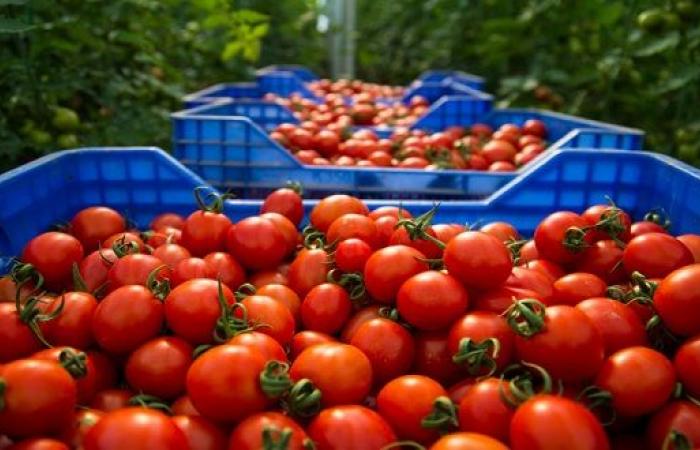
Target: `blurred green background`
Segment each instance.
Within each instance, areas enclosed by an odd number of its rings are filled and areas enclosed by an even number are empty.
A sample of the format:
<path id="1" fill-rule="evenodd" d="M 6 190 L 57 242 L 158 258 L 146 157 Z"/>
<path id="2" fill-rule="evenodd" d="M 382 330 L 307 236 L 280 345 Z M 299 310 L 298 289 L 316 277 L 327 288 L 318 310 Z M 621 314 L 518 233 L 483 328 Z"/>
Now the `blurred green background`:
<path id="1" fill-rule="evenodd" d="M 325 77 L 329 75 L 329 36 L 338 29 L 324 26 L 328 7 L 337 0 L 234 1 L 230 0 L 0 0 L 0 171 L 56 149 L 90 145 L 170 145 L 169 112 L 179 109 L 181 95 L 217 82 L 251 79 L 256 67 L 277 63 L 303 64 Z M 405 85 L 426 69 L 460 69 L 484 76 L 499 106 L 536 106 L 646 129 L 647 147 L 700 165 L 700 5 L 697 1 L 567 0 L 460 0 L 396 1 L 356 0 L 355 57 L 356 77 L 372 81 Z"/>

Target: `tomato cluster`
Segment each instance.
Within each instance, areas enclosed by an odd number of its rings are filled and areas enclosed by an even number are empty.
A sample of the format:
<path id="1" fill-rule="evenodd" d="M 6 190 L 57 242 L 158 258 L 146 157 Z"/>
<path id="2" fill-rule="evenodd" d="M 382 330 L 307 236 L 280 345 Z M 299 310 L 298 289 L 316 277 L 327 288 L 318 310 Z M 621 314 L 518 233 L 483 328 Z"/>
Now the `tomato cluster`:
<path id="1" fill-rule="evenodd" d="M 360 80 L 350 80 L 341 78 L 337 80 L 323 79 L 315 80 L 307 83 L 307 88 L 318 97 L 323 97 L 328 94 L 339 94 L 352 100 L 352 103 L 381 99 L 400 99 L 404 94 L 405 88 L 401 86 L 386 85 L 367 82 Z"/>
<path id="2" fill-rule="evenodd" d="M 317 202 L 302 233 L 303 207 L 299 194 L 285 187 L 269 195 L 258 214 L 233 223 L 222 212 L 222 197 L 199 198 L 201 209 L 184 218 L 172 213 L 157 216 L 145 233 L 132 228 L 116 210 L 94 206 L 78 212 L 64 230 L 41 233 L 28 243 L 10 275 L 0 279 L 0 447 L 16 450 L 120 450 L 315 449 L 324 450 L 404 448 L 503 450 L 668 450 L 691 449 L 700 446 L 700 355 L 700 235 L 672 236 L 658 211 L 637 222 L 615 205 L 595 205 L 581 213 L 559 211 L 541 220 L 532 239 L 522 239 L 514 225 L 494 221 L 474 230 L 460 224 L 433 224 L 435 209 L 416 217 L 401 208 L 385 206 L 371 211 L 359 198 L 337 194 Z"/>
<path id="3" fill-rule="evenodd" d="M 303 164 L 318 165 L 409 168 L 431 170 L 447 169 L 510 172 L 530 162 L 546 149 L 547 130 L 543 122 L 532 119 L 525 122 L 521 127 L 513 124 L 504 124 L 494 131 L 491 126 L 484 124 L 475 124 L 467 131 L 464 127 L 454 126 L 443 131 L 430 134 L 421 130 L 410 130 L 404 127 L 395 129 L 389 138 L 381 138 L 371 129 L 360 129 L 353 132 L 336 123 L 325 127 L 313 121 L 305 121 L 298 125 L 287 123 L 280 124 L 270 133 L 270 137 L 292 152 Z"/>

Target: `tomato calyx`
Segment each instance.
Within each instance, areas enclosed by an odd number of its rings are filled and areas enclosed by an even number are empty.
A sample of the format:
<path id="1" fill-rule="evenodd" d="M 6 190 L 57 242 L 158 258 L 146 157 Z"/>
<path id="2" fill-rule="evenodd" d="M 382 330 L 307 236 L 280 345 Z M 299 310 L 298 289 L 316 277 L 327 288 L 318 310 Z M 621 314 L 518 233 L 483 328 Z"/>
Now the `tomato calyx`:
<path id="1" fill-rule="evenodd" d="M 41 302 L 39 295 L 31 295 L 23 305 L 18 297 L 15 303 L 17 312 L 21 321 L 28 326 L 37 339 L 48 348 L 52 348 L 52 346 L 45 338 L 39 326 L 39 322 L 47 322 L 59 316 L 63 311 L 65 304 L 65 297 L 61 294 L 61 299 L 57 309 L 48 314 L 42 313 L 38 306 Z"/>
<path id="2" fill-rule="evenodd" d="M 289 364 L 274 360 L 270 360 L 266 365 L 260 376 L 260 386 L 266 396 L 272 399 L 280 399 L 282 407 L 291 415 L 295 417 L 306 418 L 311 417 L 320 412 L 322 392 L 315 386 L 311 380 L 304 378 L 294 383 L 289 376 Z"/>
<path id="3" fill-rule="evenodd" d="M 44 282 L 44 278 L 32 264 L 24 263 L 17 261 L 12 267 L 10 271 L 10 278 L 15 284 L 16 288 L 15 295 L 17 301 L 21 295 L 21 288 L 26 285 L 34 285 L 34 292 L 39 292 Z"/>
<path id="4" fill-rule="evenodd" d="M 129 399 L 128 404 L 132 406 L 140 406 L 140 407 L 153 409 L 161 411 L 169 415 L 172 415 L 172 411 L 169 405 L 159 398 L 155 396 L 151 395 L 144 394 L 140 394 L 134 396 Z"/>
<path id="5" fill-rule="evenodd" d="M 510 377 L 510 381 L 507 383 L 508 389 L 508 394 L 502 382 L 499 386 L 499 395 L 502 401 L 511 407 L 516 408 L 524 402 L 537 395 L 550 394 L 553 389 L 552 379 L 548 372 L 541 366 L 523 361 L 521 364 L 514 364 L 506 368 L 501 375 L 500 379 L 503 381 Z M 539 376 L 539 381 L 535 376 Z"/>
<path id="6" fill-rule="evenodd" d="M 610 392 L 594 385 L 592 385 L 585 388 L 577 395 L 576 400 L 585 405 L 590 411 L 594 412 L 604 426 L 609 426 L 613 424 L 617 418 L 617 414 L 613 406 L 613 398 Z"/>
<path id="7" fill-rule="evenodd" d="M 302 238 L 303 246 L 308 249 L 325 249 L 328 247 L 326 243 L 326 237 L 324 233 L 318 230 L 312 226 L 308 224 L 302 231 Z"/>
<path id="8" fill-rule="evenodd" d="M 340 286 L 348 292 L 350 299 L 355 306 L 365 306 L 368 302 L 363 274 L 359 272 L 342 273 L 339 269 L 331 269 L 327 275 L 327 281 Z"/>
<path id="9" fill-rule="evenodd" d="M 643 220 L 654 223 L 660 226 L 665 229 L 669 229 L 671 225 L 671 221 L 666 211 L 662 208 L 655 208 L 646 213 L 643 217 Z"/>
<path id="10" fill-rule="evenodd" d="M 157 277 L 160 271 L 168 267 L 165 263 L 162 265 L 157 267 L 150 272 L 147 278 L 146 282 L 146 286 L 153 294 L 156 298 L 162 302 L 167 297 L 170 292 L 170 283 L 168 279 L 164 279 L 160 280 Z"/>
<path id="11" fill-rule="evenodd" d="M 59 364 L 75 379 L 79 379 L 85 377 L 87 374 L 87 356 L 84 352 L 66 348 L 59 353 Z"/>
<path id="12" fill-rule="evenodd" d="M 406 231 L 408 236 L 411 241 L 420 240 L 430 241 L 443 251 L 447 245 L 426 231 L 432 223 L 433 218 L 439 207 L 439 204 L 435 204 L 429 211 L 415 218 L 407 218 L 401 217 L 394 227 L 395 229 L 404 228 Z M 401 216 L 401 209 L 399 213 Z"/>
<path id="13" fill-rule="evenodd" d="M 692 450 L 692 445 L 688 438 L 682 433 L 674 429 L 671 429 L 664 440 L 662 450 Z"/>
<path id="14" fill-rule="evenodd" d="M 519 300 L 513 299 L 513 303 L 505 312 L 506 321 L 513 331 L 524 338 L 529 338 L 543 330 L 545 326 L 544 321 L 546 306 L 537 300 L 533 299 L 527 299 Z"/>
<path id="15" fill-rule="evenodd" d="M 466 336 L 460 340 L 457 352 L 452 357 L 452 361 L 461 366 L 466 368 L 469 374 L 474 376 L 479 375 L 486 377 L 493 375 L 497 369 L 497 365 L 495 359 L 499 355 L 501 346 L 500 341 L 496 338 L 488 338 L 478 342 Z"/>
<path id="16" fill-rule="evenodd" d="M 237 301 L 241 301 L 249 296 L 255 295 L 257 291 L 256 287 L 250 283 L 245 283 L 240 285 L 238 289 L 234 294 L 234 296 Z"/>
<path id="17" fill-rule="evenodd" d="M 422 419 L 421 424 L 422 428 L 435 429 L 441 432 L 447 432 L 459 426 L 457 415 L 456 407 L 452 401 L 446 396 L 440 396 L 434 400 L 432 411 Z"/>
<path id="18" fill-rule="evenodd" d="M 301 182 L 297 180 L 288 180 L 285 185 L 285 187 L 293 191 L 299 195 L 302 196 L 304 191 L 303 186 Z"/>
<path id="19" fill-rule="evenodd" d="M 576 254 L 582 252 L 587 246 L 586 239 L 587 232 L 590 227 L 569 227 L 566 231 L 562 240 L 562 245 L 570 252 Z"/>
<path id="20" fill-rule="evenodd" d="M 130 240 L 127 242 L 125 233 L 121 237 L 115 240 L 112 246 L 112 249 L 117 257 L 117 258 L 121 258 L 128 255 L 133 254 L 138 254 L 141 250 L 138 243 Z"/>
<path id="21" fill-rule="evenodd" d="M 223 292 L 223 286 L 220 278 L 218 281 L 218 292 L 217 299 L 221 310 L 221 314 L 217 320 L 213 333 L 214 341 L 218 343 L 222 343 L 227 341 L 234 336 L 243 332 L 252 330 L 256 327 L 251 327 L 248 320 L 248 315 L 246 307 L 242 304 L 237 302 L 229 306 Z M 236 310 L 240 311 L 240 317 L 235 314 Z"/>
<path id="22" fill-rule="evenodd" d="M 521 251 L 523 247 L 528 241 L 523 239 L 519 240 L 514 238 L 511 238 L 504 243 L 512 255 L 513 263 L 515 265 L 519 265 L 521 257 Z"/>
<path id="23" fill-rule="evenodd" d="M 624 248 L 625 244 L 619 237 L 628 231 L 622 219 L 623 211 L 613 204 L 609 208 L 602 213 L 598 222 L 592 226 L 594 229 L 606 233 L 616 244 L 622 248 Z"/>
<path id="24" fill-rule="evenodd" d="M 195 199 L 200 209 L 205 212 L 222 213 L 224 209 L 225 200 L 234 198 L 234 195 L 230 193 L 220 194 L 217 192 L 212 192 L 210 187 L 205 186 L 199 186 L 194 189 L 194 193 Z M 206 191 L 206 196 L 202 198 L 202 193 Z"/>
<path id="25" fill-rule="evenodd" d="M 379 309 L 378 313 L 380 317 L 393 321 L 410 331 L 412 331 L 413 327 L 402 319 L 399 314 L 398 309 L 390 306 L 384 306 Z"/>
<path id="26" fill-rule="evenodd" d="M 682 342 L 681 338 L 672 333 L 663 322 L 657 313 L 648 320 L 645 326 L 645 330 L 649 338 L 652 347 L 661 352 L 672 354 Z"/>
<path id="27" fill-rule="evenodd" d="M 265 425 L 262 431 L 262 450 L 284 450 L 288 449 L 293 433 L 291 428 L 286 427 L 281 430 L 277 427 L 268 425 Z"/>
<path id="28" fill-rule="evenodd" d="M 426 450 L 426 447 L 414 441 L 398 441 L 393 443 L 392 443 L 381 448 L 381 450 L 401 449 L 405 450 L 407 448 L 417 450 Z"/>

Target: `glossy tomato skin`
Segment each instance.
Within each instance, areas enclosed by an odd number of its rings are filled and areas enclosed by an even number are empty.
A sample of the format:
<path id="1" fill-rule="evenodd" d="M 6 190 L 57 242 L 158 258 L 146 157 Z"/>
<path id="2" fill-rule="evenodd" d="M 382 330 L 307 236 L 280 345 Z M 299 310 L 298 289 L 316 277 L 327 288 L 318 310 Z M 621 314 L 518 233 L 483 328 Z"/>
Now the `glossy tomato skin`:
<path id="1" fill-rule="evenodd" d="M 51 290 L 59 291 L 70 284 L 73 264 L 79 264 L 84 255 L 82 244 L 74 237 L 65 233 L 57 232 L 46 232 L 35 237 L 28 242 L 23 251 L 21 261 L 32 264 L 44 278 L 45 286 Z"/>
<path id="2" fill-rule="evenodd" d="M 367 408 L 357 405 L 346 405 L 324 409 L 312 420 L 307 429 L 308 435 L 316 444 L 318 450 L 379 450 L 396 441 L 396 436 L 388 423 L 377 413 Z"/>
<path id="3" fill-rule="evenodd" d="M 333 334 L 337 332 L 342 328 L 349 318 L 352 310 L 352 304 L 349 296 L 346 290 L 337 284 L 327 283 L 323 283 L 311 289 L 304 299 L 301 305 L 301 317 L 304 327 L 309 330 L 316 331 L 328 334 Z"/>
<path id="4" fill-rule="evenodd" d="M 188 450 L 189 448 L 186 437 L 170 418 L 161 412 L 152 409 L 142 408 L 125 408 L 105 414 L 100 421 L 87 432 L 84 441 L 84 450 L 120 450 L 124 449 L 137 450 Z"/>
<path id="5" fill-rule="evenodd" d="M 375 224 L 377 232 L 376 236 L 377 248 L 382 248 L 388 246 L 391 238 L 395 230 L 395 227 L 399 220 L 396 216 L 385 215 L 375 218 Z"/>
<path id="6" fill-rule="evenodd" d="M 291 438 L 286 450 L 306 450 L 305 444 L 308 439 L 307 435 L 303 428 L 291 418 L 278 412 L 271 411 L 252 415 L 241 422 L 236 426 L 231 434 L 228 446 L 228 450 L 258 450 L 263 448 L 262 433 L 267 428 L 273 431 L 273 438 L 279 439 L 278 433 L 286 429 L 291 430 Z"/>
<path id="7" fill-rule="evenodd" d="M 664 233 L 668 234 L 668 232 L 665 228 L 658 224 L 654 222 L 646 221 L 640 221 L 632 224 L 631 229 L 631 237 L 633 238 L 644 234 L 651 233 Z"/>
<path id="8" fill-rule="evenodd" d="M 54 439 L 46 438 L 32 438 L 17 443 L 9 447 L 8 450 L 71 450 L 65 443 Z"/>
<path id="9" fill-rule="evenodd" d="M 396 433 L 399 439 L 413 440 L 423 444 L 431 443 L 439 437 L 437 430 L 422 427 L 421 422 L 432 411 L 436 399 L 440 397 L 446 397 L 448 392 L 436 381 L 421 375 L 405 375 L 389 381 L 379 392 L 377 396 L 377 411 L 391 426 Z"/>
<path id="10" fill-rule="evenodd" d="M 329 267 L 329 255 L 325 250 L 319 249 L 302 249 L 297 255 L 289 268 L 288 276 L 288 286 L 297 293 L 300 298 L 305 297 L 312 288 L 325 282 Z"/>
<path id="11" fill-rule="evenodd" d="M 151 255 L 141 254 L 128 254 L 116 260 L 111 267 L 108 273 L 108 288 L 110 292 L 120 287 L 130 285 L 138 285 L 145 286 L 149 277 L 155 270 L 157 274 L 156 279 L 161 280 L 166 278 L 170 278 L 170 269 L 159 259 Z"/>
<path id="12" fill-rule="evenodd" d="M 523 264 L 523 267 L 533 270 L 538 271 L 542 273 L 550 278 L 552 282 L 564 276 L 566 273 L 562 267 L 555 263 L 545 259 L 533 259 Z"/>
<path id="13" fill-rule="evenodd" d="M 148 249 L 138 233 L 127 231 L 115 234 L 107 238 L 102 244 L 102 249 L 113 249 L 116 244 L 131 244 L 136 248 L 138 253 L 142 253 L 147 254 L 151 251 Z"/>
<path id="14" fill-rule="evenodd" d="M 366 205 L 360 200 L 354 197 L 342 194 L 337 194 L 326 197 L 317 203 L 317 204 L 312 210 L 309 217 L 312 225 L 320 231 L 325 233 L 333 222 L 342 215 L 351 213 L 364 215 L 368 215 L 369 211 Z"/>
<path id="15" fill-rule="evenodd" d="M 230 254 L 223 252 L 215 252 L 209 254 L 204 257 L 205 262 L 214 270 L 214 279 L 219 279 L 232 290 L 236 290 L 239 286 L 245 282 L 246 276 L 245 270 L 243 268 Z"/>
<path id="16" fill-rule="evenodd" d="M 248 269 L 255 270 L 274 268 L 282 262 L 288 251 L 288 245 L 283 234 L 273 222 L 268 219 L 260 217 L 248 217 L 230 227 L 226 235 L 226 247 L 236 260 Z"/>
<path id="17" fill-rule="evenodd" d="M 467 231 L 455 236 L 447 245 L 444 251 L 444 262 L 448 272 L 463 284 L 469 288 L 487 289 L 496 287 L 505 282 L 511 272 L 512 262 L 510 253 L 503 242 L 491 235 L 481 232 Z"/>
<path id="18" fill-rule="evenodd" d="M 171 418 L 173 422 L 184 435 L 188 443 L 189 450 L 226 450 L 227 446 L 227 437 L 223 430 L 213 423 L 202 417 L 196 416 L 179 415 Z"/>
<path id="19" fill-rule="evenodd" d="M 561 379 L 565 382 L 578 382 L 588 380 L 595 376 L 603 363 L 604 353 L 604 344 L 601 336 L 588 317 L 582 311 L 570 306 L 559 305 L 546 308 L 543 329 L 528 339 L 517 335 L 515 340 L 517 357 L 522 360 L 539 365 L 546 369 L 554 379 Z"/>
<path id="20" fill-rule="evenodd" d="M 359 327 L 365 322 L 372 319 L 382 317 L 379 312 L 381 307 L 380 305 L 369 305 L 357 311 L 346 323 L 340 335 L 340 339 L 342 342 L 349 343 L 352 337 Z"/>
<path id="21" fill-rule="evenodd" d="M 186 218 L 183 228 L 180 244 L 189 250 L 193 256 L 201 257 L 213 252 L 218 251 L 223 249 L 227 231 L 231 225 L 231 221 L 223 214 L 215 212 L 203 211 L 196 211 Z"/>
<path id="22" fill-rule="evenodd" d="M 360 349 L 370 361 L 375 385 L 379 386 L 389 380 L 405 373 L 409 370 L 412 364 L 414 355 L 414 344 L 412 335 L 403 327 L 397 323 L 385 318 L 374 318 L 362 324 L 353 335 L 350 344 Z"/>
<path id="23" fill-rule="evenodd" d="M 264 410 L 272 402 L 265 395 L 260 386 L 260 374 L 263 370 L 267 361 L 260 352 L 245 346 L 225 344 L 211 349 L 198 357 L 190 367 L 186 379 L 187 393 L 196 409 L 203 416 L 216 421 L 229 423 L 238 421 L 254 413 Z M 237 386 L 236 390 L 230 387 Z"/>
<path id="24" fill-rule="evenodd" d="M 128 390 L 122 389 L 107 389 L 97 393 L 90 404 L 90 408 L 103 412 L 108 412 L 128 407 L 130 398 L 136 394 Z"/>
<path id="25" fill-rule="evenodd" d="M 181 261 L 192 257 L 191 256 L 190 252 L 184 247 L 178 244 L 172 243 L 166 243 L 157 247 L 156 247 L 152 253 L 153 256 L 159 259 L 172 270 Z"/>
<path id="26" fill-rule="evenodd" d="M 506 281 L 505 286 L 530 290 L 536 293 L 536 297 L 541 300 L 544 304 L 548 305 L 553 303 L 555 293 L 553 283 L 549 276 L 540 271 L 523 267 L 513 267 L 511 274 Z"/>
<path id="27" fill-rule="evenodd" d="M 691 444 L 691 448 L 696 448 L 700 443 L 700 407 L 688 401 L 676 400 L 669 403 L 652 415 L 646 430 L 647 443 L 650 449 L 662 449 L 665 438 L 672 429 L 685 435 L 689 440 Z"/>
<path id="28" fill-rule="evenodd" d="M 147 342 L 135 350 L 129 357 L 126 364 L 125 373 L 127 381 L 134 391 L 155 396 L 162 399 L 173 399 L 185 392 L 185 378 L 189 367 L 192 363 L 192 357 L 193 347 L 181 338 L 166 336 L 156 338 Z"/>
<path id="29" fill-rule="evenodd" d="M 538 395 L 525 402 L 516 411 L 511 422 L 510 431 L 510 445 L 513 450 L 546 450 L 556 448 L 571 450 L 610 450 L 610 445 L 602 425 L 594 415 L 582 405 L 566 398 L 548 395 Z"/>
<path id="30" fill-rule="evenodd" d="M 673 391 L 676 379 L 674 368 L 671 362 L 662 354 L 646 347 L 630 347 L 612 354 L 604 363 L 597 376 L 596 385 L 612 393 L 613 405 L 618 414 L 625 417 L 636 417 L 652 412 L 661 407 L 670 397 Z"/>
<path id="31" fill-rule="evenodd" d="M 193 279 L 178 286 L 169 293 L 164 302 L 165 318 L 169 328 L 178 336 L 194 345 L 212 343 L 214 339 L 213 335 L 217 321 L 221 314 L 221 310 L 218 298 L 218 281 L 207 279 Z M 222 290 L 226 304 L 231 305 L 236 301 L 230 289 L 222 284 Z"/>
<path id="32" fill-rule="evenodd" d="M 585 249 L 576 264 L 576 271 L 593 274 L 605 280 L 608 284 L 612 284 L 621 282 L 627 277 L 622 262 L 623 250 L 613 240 L 599 240 L 589 247 Z"/>
<path id="33" fill-rule="evenodd" d="M 674 366 L 679 379 L 688 393 L 695 397 L 700 396 L 700 377 L 697 376 L 700 371 L 700 338 L 696 336 L 685 341 L 676 352 L 674 359 Z"/>
<path id="34" fill-rule="evenodd" d="M 77 409 L 72 419 L 73 423 L 60 434 L 59 439 L 72 448 L 82 448 L 85 435 L 89 429 L 93 427 L 103 416 L 103 412 L 91 409 Z"/>
<path id="35" fill-rule="evenodd" d="M 448 337 L 446 333 L 440 331 L 436 332 L 420 332 L 415 334 L 414 339 L 415 352 L 412 372 L 418 374 L 427 376 L 436 380 L 444 385 L 454 382 L 460 375 L 460 369 L 452 362 L 452 355 L 448 347 Z"/>
<path id="36" fill-rule="evenodd" d="M 300 195 L 292 189 L 286 188 L 280 188 L 273 192 L 265 198 L 260 213 L 275 212 L 281 214 L 289 219 L 294 225 L 298 226 L 302 219 L 304 214 L 302 199 Z"/>
<path id="37" fill-rule="evenodd" d="M 405 321 L 421 330 L 428 331 L 443 329 L 449 326 L 465 312 L 469 304 L 468 292 L 454 277 L 437 271 L 427 271 L 417 274 L 406 280 L 401 286 L 397 295 L 397 307 L 400 315 Z"/>
<path id="38" fill-rule="evenodd" d="M 266 360 L 276 360 L 282 362 L 287 362 L 287 356 L 284 349 L 280 343 L 269 335 L 256 331 L 247 331 L 234 336 L 225 343 L 229 344 L 246 346 L 258 351 L 263 355 Z"/>
<path id="39" fill-rule="evenodd" d="M 292 314 L 296 323 L 301 323 L 300 311 L 301 307 L 301 301 L 296 293 L 290 288 L 281 284 L 273 284 L 275 283 L 263 286 L 256 291 L 257 295 L 262 295 L 270 297 L 285 305 Z"/>
<path id="40" fill-rule="evenodd" d="M 91 357 L 85 354 L 85 359 L 84 364 L 85 374 L 79 377 L 71 375 L 76 383 L 77 395 L 77 403 L 81 405 L 86 405 L 90 403 L 97 392 L 99 387 L 97 377 L 99 376 L 94 365 Z M 53 347 L 38 352 L 32 355 L 30 359 L 54 362 L 60 365 L 60 356 L 63 351 L 69 351 L 76 355 L 80 354 L 79 350 L 68 347 Z"/>
<path id="41" fill-rule="evenodd" d="M 200 258 L 191 257 L 182 260 L 177 263 L 172 271 L 170 279 L 171 286 L 174 287 L 186 281 L 197 278 L 206 278 L 215 279 L 215 271 L 204 259 Z"/>
<path id="42" fill-rule="evenodd" d="M 30 329 L 21 319 L 14 303 L 0 303 L 0 363 L 7 362 L 27 356 L 41 349 L 42 345 Z"/>
<path id="43" fill-rule="evenodd" d="M 93 250 L 99 247 L 99 245 L 112 235 L 125 231 L 126 227 L 125 219 L 116 211 L 110 208 L 101 206 L 96 206 L 83 209 L 76 214 L 71 221 L 71 232 L 81 243 L 86 250 Z"/>
<path id="44" fill-rule="evenodd" d="M 691 336 L 700 333 L 700 292 L 697 288 L 700 277 L 700 264 L 694 264 L 674 271 L 661 281 L 654 294 L 654 307 L 664 323 L 673 333 L 684 336 Z"/>
<path id="45" fill-rule="evenodd" d="M 394 230 L 389 239 L 389 245 L 405 245 L 417 249 L 429 259 L 437 259 L 441 258 L 443 251 L 440 247 L 430 240 L 422 238 L 412 239 L 405 228 L 399 227 Z M 433 231 L 432 227 L 426 227 L 425 232 L 434 238 L 437 238 L 435 231 Z"/>
<path id="46" fill-rule="evenodd" d="M 458 414 L 460 430 L 484 434 L 505 443 L 509 442 L 509 433 L 510 425 L 514 412 L 512 408 L 504 402 L 501 396 L 501 391 L 508 393 L 508 383 L 497 378 L 486 378 L 468 387 L 459 403 Z"/>
<path id="47" fill-rule="evenodd" d="M 102 249 L 94 251 L 85 257 L 79 264 L 79 272 L 87 290 L 92 293 L 96 293 L 99 290 L 104 292 L 108 282 L 108 276 L 111 266 L 118 258 L 112 249 Z"/>
<path id="48" fill-rule="evenodd" d="M 589 225 L 587 220 L 575 213 L 567 211 L 561 211 L 552 214 L 543 219 L 535 230 L 534 238 L 538 253 L 542 257 L 557 263 L 568 263 L 577 260 L 580 254 L 572 251 L 566 248 L 563 243 L 567 230 L 573 227 L 582 228 Z"/>
<path id="49" fill-rule="evenodd" d="M 259 295 L 253 295 L 245 298 L 240 304 L 246 309 L 248 321 L 253 324 L 263 325 L 257 330 L 272 337 L 282 345 L 287 345 L 294 334 L 296 324 L 291 312 L 286 306 L 270 297 Z M 242 309 L 235 310 L 235 315 L 242 318 Z"/>
<path id="50" fill-rule="evenodd" d="M 64 368 L 52 361 L 26 359 L 13 361 L 0 367 L 0 377 L 5 383 L 3 408 L 0 412 L 0 433 L 13 438 L 19 438 L 54 434 L 60 432 L 70 423 L 77 399 L 77 390 L 75 382 Z"/>
<path id="51" fill-rule="evenodd" d="M 367 260 L 372 255 L 372 248 L 363 240 L 356 238 L 351 238 L 343 241 L 338 244 L 334 255 L 336 266 L 342 271 L 346 273 L 363 271 Z"/>
<path id="52" fill-rule="evenodd" d="M 373 374 L 370 360 L 358 349 L 350 345 L 335 343 L 313 345 L 301 352 L 292 364 L 290 370 L 290 375 L 293 380 L 297 381 L 304 378 L 309 378 L 322 393 L 322 404 L 326 407 L 347 404 L 360 404 L 368 394 L 372 385 Z"/>
<path id="53" fill-rule="evenodd" d="M 700 263 L 700 235 L 696 234 L 686 234 L 677 237 L 677 239 L 685 245 L 689 250 L 693 256 L 695 263 Z"/>
<path id="54" fill-rule="evenodd" d="M 153 230 L 158 231 L 163 229 L 167 227 L 171 227 L 177 229 L 182 229 L 185 223 L 185 218 L 178 214 L 172 213 L 162 213 L 155 217 L 148 226 Z"/>
<path id="55" fill-rule="evenodd" d="M 377 231 L 376 226 L 373 220 L 365 215 L 361 214 L 350 213 L 342 215 L 333 221 L 326 232 L 326 238 L 328 243 L 339 243 L 347 239 L 355 238 L 360 239 L 369 245 L 373 248 L 377 246 Z"/>
<path id="56" fill-rule="evenodd" d="M 383 248 L 375 252 L 367 261 L 364 271 L 364 279 L 366 288 L 371 297 L 382 304 L 392 304 L 403 283 L 415 274 L 428 270 L 428 264 L 421 261 L 426 258 L 420 251 L 407 246 L 397 245 Z"/>
<path id="57" fill-rule="evenodd" d="M 164 319 L 163 305 L 149 290 L 142 286 L 136 285 L 127 285 L 119 288 L 112 292 L 100 302 L 94 314 L 92 324 L 92 331 L 96 341 L 100 347 L 106 351 L 117 354 L 125 354 L 130 352 L 159 333 Z"/>
<path id="58" fill-rule="evenodd" d="M 474 291 L 474 295 L 469 299 L 473 310 L 478 311 L 487 311 L 502 314 L 512 305 L 514 299 L 518 300 L 527 299 L 533 299 L 542 301 L 539 294 L 529 289 L 509 286 L 502 286 L 497 288 L 478 292 Z"/>
<path id="59" fill-rule="evenodd" d="M 510 240 L 516 240 L 520 238 L 520 235 L 517 230 L 514 226 L 508 223 L 504 222 L 491 222 L 481 227 L 480 231 L 491 235 L 497 238 L 502 242 L 506 242 Z"/>
<path id="60" fill-rule="evenodd" d="M 493 312 L 481 311 L 473 311 L 463 316 L 451 326 L 448 336 L 448 349 L 451 356 L 457 355 L 459 351 L 459 347 L 462 340 L 468 338 L 477 343 L 481 343 L 488 339 L 494 338 L 498 340 L 499 346 L 498 355 L 495 359 L 498 369 L 502 371 L 511 361 L 513 356 L 515 337 L 515 333 L 511 330 L 503 317 Z"/>
<path id="61" fill-rule="evenodd" d="M 323 343 L 336 342 L 335 338 L 326 334 L 313 331 L 304 330 L 295 334 L 290 344 L 289 357 L 293 360 L 304 350 L 314 345 Z"/>
<path id="62" fill-rule="evenodd" d="M 555 304 L 563 304 L 573 306 L 586 299 L 596 297 L 604 297 L 607 289 L 607 285 L 605 281 L 597 276 L 589 273 L 570 273 L 556 280 L 553 285 L 554 291 L 553 300 Z"/>
<path id="63" fill-rule="evenodd" d="M 649 345 L 644 325 L 637 314 L 628 305 L 603 297 L 595 297 L 580 302 L 575 306 L 589 318 L 600 334 L 604 343 L 606 356 L 628 347 Z"/>
<path id="64" fill-rule="evenodd" d="M 693 263 L 693 256 L 684 244 L 668 234 L 660 233 L 648 233 L 632 239 L 627 245 L 623 253 L 623 262 L 625 270 L 630 274 L 637 271 L 650 278 L 664 277 L 674 270 Z"/>
<path id="65" fill-rule="evenodd" d="M 482 434 L 467 432 L 459 432 L 445 435 L 429 448 L 429 450 L 509 450 L 507 446 L 497 440 Z"/>

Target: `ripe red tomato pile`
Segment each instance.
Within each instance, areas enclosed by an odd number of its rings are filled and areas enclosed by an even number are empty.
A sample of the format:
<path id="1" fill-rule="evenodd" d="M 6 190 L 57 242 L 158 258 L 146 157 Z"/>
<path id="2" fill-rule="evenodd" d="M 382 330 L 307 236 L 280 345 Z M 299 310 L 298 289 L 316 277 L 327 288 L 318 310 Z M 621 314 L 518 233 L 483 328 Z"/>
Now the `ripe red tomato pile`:
<path id="1" fill-rule="evenodd" d="M 304 164 L 318 165 L 388 167 L 434 170 L 443 169 L 480 170 L 510 172 L 528 163 L 545 150 L 547 129 L 540 120 L 532 119 L 527 121 L 520 127 L 513 124 L 504 124 L 495 131 L 487 124 L 474 124 L 468 131 L 461 127 L 455 126 L 440 132 L 430 134 L 420 130 L 396 129 L 389 138 L 381 138 L 371 129 L 362 129 L 352 132 L 337 123 L 325 126 L 310 120 L 297 125 L 288 123 L 280 124 L 269 136 L 288 149 Z"/>
<path id="2" fill-rule="evenodd" d="M 317 96 L 322 97 L 328 94 L 339 94 L 356 102 L 368 97 L 370 100 L 383 99 L 400 99 L 404 94 L 405 88 L 401 86 L 386 85 L 367 82 L 360 80 L 341 79 L 336 80 L 324 79 L 315 80 L 306 84 L 309 90 Z"/>
<path id="3" fill-rule="evenodd" d="M 234 223 L 222 213 L 221 197 L 198 198 L 201 209 L 184 218 L 174 214 L 158 215 L 144 233 L 132 228 L 118 212 L 106 207 L 89 207 L 75 214 L 66 230 L 43 233 L 30 240 L 10 275 L 0 279 L 0 448 L 32 450 L 257 450 L 261 449 L 376 450 L 392 448 L 491 450 L 677 450 L 700 448 L 700 281 L 700 235 L 674 236 L 667 231 L 658 212 L 638 222 L 613 205 L 595 205 L 581 213 L 562 211 L 544 217 L 530 240 L 523 239 L 513 225 L 496 221 L 471 230 L 460 224 L 433 224 L 434 210 L 416 217 L 394 206 L 370 210 L 359 198 L 336 194 L 320 201 L 309 214 L 309 226 L 299 230 L 304 211 L 299 194 L 286 188 L 270 194 L 258 215 Z"/>

